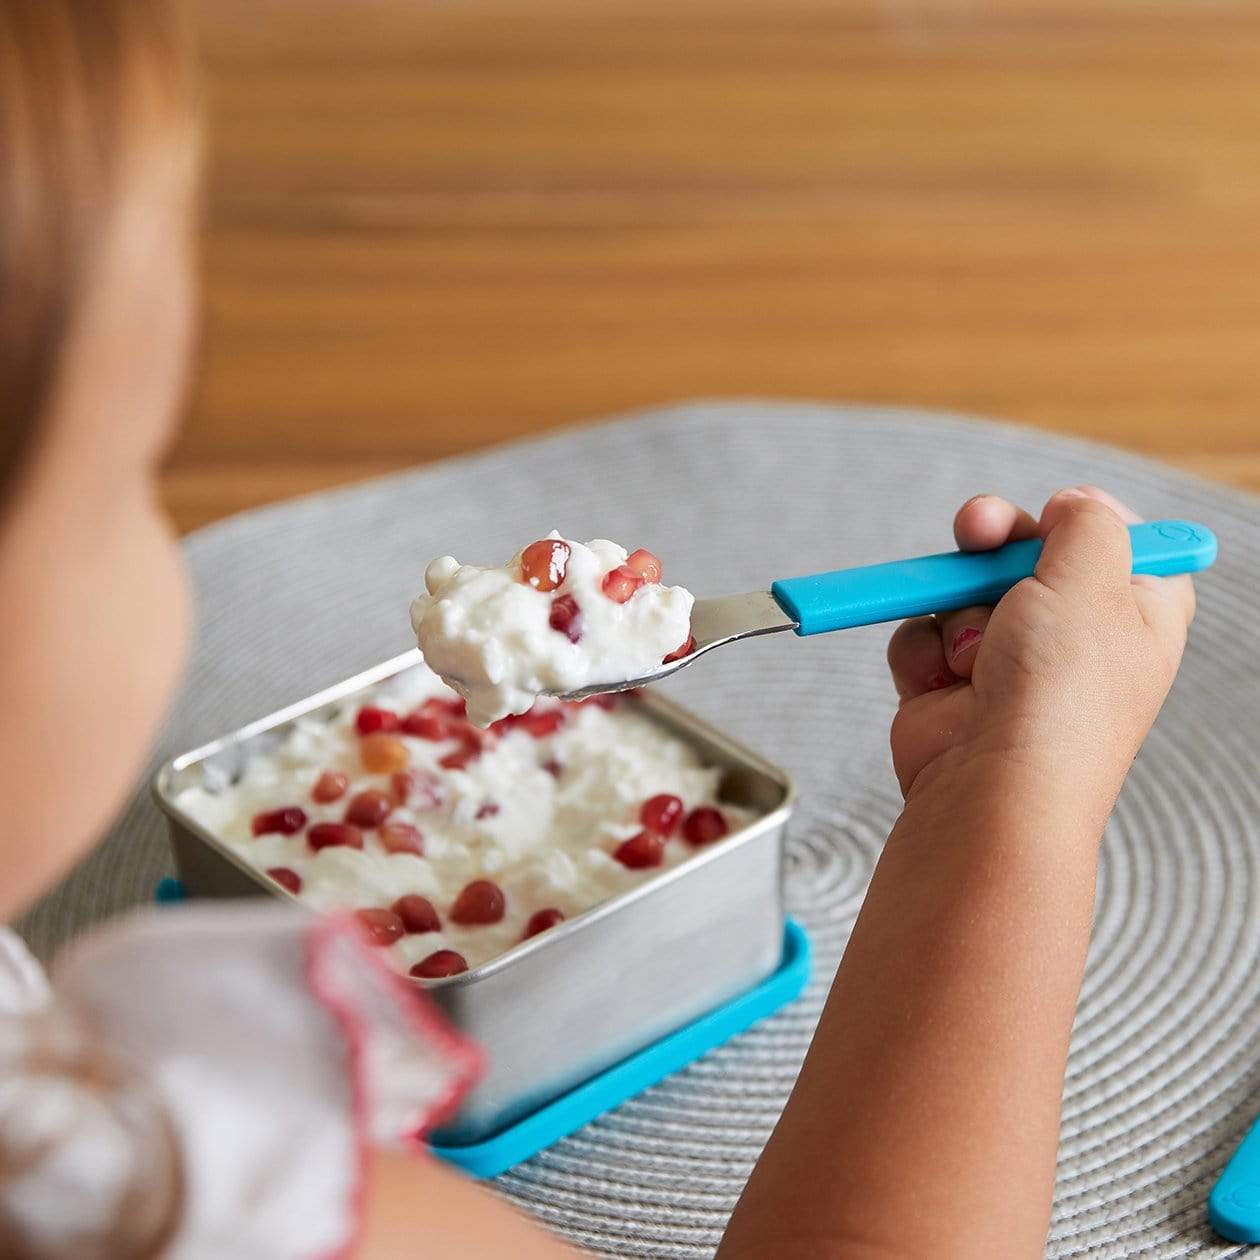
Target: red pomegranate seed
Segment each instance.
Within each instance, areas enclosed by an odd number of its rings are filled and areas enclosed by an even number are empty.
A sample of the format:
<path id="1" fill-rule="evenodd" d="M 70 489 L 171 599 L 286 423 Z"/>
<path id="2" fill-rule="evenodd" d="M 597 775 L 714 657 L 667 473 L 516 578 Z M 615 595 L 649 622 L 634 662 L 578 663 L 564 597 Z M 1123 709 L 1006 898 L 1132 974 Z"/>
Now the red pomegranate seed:
<path id="1" fill-rule="evenodd" d="M 345 817 L 346 821 L 360 827 L 371 828 L 379 826 L 393 809 L 393 802 L 390 796 L 383 792 L 375 790 L 368 790 L 359 793 L 352 797 L 348 805 Z"/>
<path id="2" fill-rule="evenodd" d="M 663 862 L 665 841 L 663 837 L 648 831 L 642 831 L 622 842 L 614 851 L 612 856 L 626 867 L 632 869 L 639 869 L 658 866 Z"/>
<path id="3" fill-rule="evenodd" d="M 565 635 L 571 643 L 576 643 L 582 638 L 582 619 L 579 607 L 575 599 L 570 595 L 564 595 L 555 598 L 552 602 L 549 617 L 549 624 L 551 628 Z"/>
<path id="4" fill-rule="evenodd" d="M 453 922 L 463 925 L 486 925 L 501 921 L 505 912 L 505 900 L 503 892 L 497 885 L 487 880 L 476 880 L 467 885 L 459 894 L 450 910 L 450 917 Z"/>
<path id="5" fill-rule="evenodd" d="M 619 695 L 615 693 L 597 693 L 575 703 L 580 707 L 593 707 L 609 711 L 613 710 L 619 702 Z"/>
<path id="6" fill-rule="evenodd" d="M 625 565 L 621 565 L 606 574 L 602 582 L 603 593 L 616 603 L 625 604 L 644 583 L 644 578 Z"/>
<path id="7" fill-rule="evenodd" d="M 431 979 L 448 977 L 467 971 L 467 964 L 463 956 L 449 949 L 437 950 L 412 966 L 409 971 L 411 977 Z"/>
<path id="8" fill-rule="evenodd" d="M 356 729 L 360 735 L 367 735 L 377 732 L 390 732 L 399 729 L 400 721 L 398 714 L 392 710 L 373 706 L 363 706 L 358 712 L 356 719 Z"/>
<path id="9" fill-rule="evenodd" d="M 660 560 L 652 553 L 644 549 L 638 549 L 629 555 L 625 563 L 625 567 L 642 578 L 647 583 L 660 583 L 662 575 L 662 568 Z"/>
<path id="10" fill-rule="evenodd" d="M 394 943 L 404 935 L 405 929 L 403 921 L 399 915 L 392 910 L 381 908 L 367 908 L 354 911 L 354 916 L 369 943 L 378 946 L 386 946 Z"/>
<path id="11" fill-rule="evenodd" d="M 293 894 L 301 893 L 302 881 L 300 876 L 290 868 L 284 867 L 267 868 L 266 874 L 272 879 Z"/>
<path id="12" fill-rule="evenodd" d="M 307 821 L 307 815 L 300 807 L 290 806 L 254 815 L 251 824 L 252 834 L 257 837 L 266 834 L 279 834 L 292 835 L 300 831 Z"/>
<path id="13" fill-rule="evenodd" d="M 444 768 L 452 770 L 465 770 L 469 764 L 481 756 L 481 751 L 479 747 L 465 745 L 464 747 L 441 758 L 439 764 Z"/>
<path id="14" fill-rule="evenodd" d="M 558 908 L 547 908 L 535 912 L 528 921 L 522 939 L 527 939 L 551 928 L 564 920 L 564 914 Z"/>
<path id="15" fill-rule="evenodd" d="M 440 920 L 431 902 L 426 898 L 417 894 L 409 894 L 396 899 L 391 908 L 403 923 L 405 930 L 408 934 L 420 934 L 440 930 Z"/>
<path id="16" fill-rule="evenodd" d="M 499 804 L 494 802 L 483 802 L 477 810 L 475 817 L 479 820 L 496 816 L 500 813 L 501 808 Z"/>
<path id="17" fill-rule="evenodd" d="M 371 773 L 391 773 L 402 770 L 410 763 L 410 755 L 405 744 L 395 737 L 381 732 L 365 735 L 360 742 L 360 759 L 364 769 Z"/>
<path id="18" fill-rule="evenodd" d="M 710 843 L 724 837 L 729 831 L 728 824 L 720 811 L 713 807 L 701 806 L 689 813 L 683 823 L 683 833 L 688 842 L 697 846 Z"/>
<path id="19" fill-rule="evenodd" d="M 394 772 L 391 776 L 391 794 L 396 805 L 406 805 L 414 799 L 417 808 L 436 808 L 446 800 L 446 789 L 437 776 L 428 771 L 417 769 Z"/>
<path id="20" fill-rule="evenodd" d="M 307 834 L 307 840 L 311 849 L 317 851 L 327 847 L 341 846 L 361 850 L 363 846 L 362 833 L 358 827 L 347 823 L 326 823 L 314 824 Z"/>
<path id="21" fill-rule="evenodd" d="M 340 798 L 346 791 L 348 787 L 348 777 L 342 773 L 331 771 L 322 772 L 312 788 L 311 795 L 313 800 L 319 803 L 330 803 Z"/>
<path id="22" fill-rule="evenodd" d="M 524 549 L 521 556 L 521 577 L 523 582 L 542 592 L 551 592 L 564 582 L 571 550 L 567 543 L 553 539 L 544 539 L 531 544 Z"/>
<path id="23" fill-rule="evenodd" d="M 673 835 L 684 812 L 684 805 L 679 797 L 669 794 L 659 794 L 646 800 L 640 810 L 640 820 L 646 829 L 666 837 Z"/>
<path id="24" fill-rule="evenodd" d="M 542 763 L 542 768 L 554 778 L 559 779 L 562 775 L 564 771 L 563 764 L 554 758 L 551 758 Z"/>
<path id="25" fill-rule="evenodd" d="M 404 733 L 435 742 L 451 738 L 459 733 L 460 725 L 466 714 L 466 702 L 459 698 L 432 697 L 402 720 L 401 728 Z"/>
<path id="26" fill-rule="evenodd" d="M 689 634 L 687 640 L 678 648 L 663 658 L 663 663 L 669 663 L 682 658 L 690 654 L 695 649 L 695 640 L 694 635 Z"/>
<path id="27" fill-rule="evenodd" d="M 400 822 L 388 822 L 381 825 L 379 832 L 379 837 L 382 847 L 391 854 L 406 853 L 423 856 L 424 852 L 424 837 L 422 832 L 411 824 Z"/>
<path id="28" fill-rule="evenodd" d="M 410 714 L 403 720 L 401 729 L 406 734 L 434 742 L 438 742 L 451 737 L 450 724 L 446 718 L 417 713 Z"/>
<path id="29" fill-rule="evenodd" d="M 566 718 L 565 712 L 562 708 L 556 707 L 544 710 L 532 709 L 523 717 L 521 724 L 534 738 L 543 738 L 556 732 L 563 724 Z"/>

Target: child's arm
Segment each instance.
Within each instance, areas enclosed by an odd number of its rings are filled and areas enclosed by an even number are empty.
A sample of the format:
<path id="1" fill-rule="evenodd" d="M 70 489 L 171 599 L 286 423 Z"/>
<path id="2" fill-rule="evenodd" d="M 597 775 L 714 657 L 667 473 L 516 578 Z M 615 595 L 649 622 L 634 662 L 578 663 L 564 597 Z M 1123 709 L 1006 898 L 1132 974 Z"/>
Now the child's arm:
<path id="1" fill-rule="evenodd" d="M 1100 492 L 1064 492 L 1050 501 L 1039 523 L 993 497 L 971 501 L 955 520 L 960 546 L 979 548 L 1039 532 L 1047 539 L 1036 576 L 1016 588 L 993 610 L 974 609 L 903 624 L 888 653 L 902 703 L 893 727 L 893 754 L 907 803 L 880 860 L 794 1093 L 732 1219 L 719 1260 L 951 1257 L 1041 1257 L 1051 1204 L 1066 1053 L 1090 929 L 1098 842 L 1116 794 L 1176 672 L 1194 604 L 1189 579 L 1131 578 L 1125 509 Z"/>

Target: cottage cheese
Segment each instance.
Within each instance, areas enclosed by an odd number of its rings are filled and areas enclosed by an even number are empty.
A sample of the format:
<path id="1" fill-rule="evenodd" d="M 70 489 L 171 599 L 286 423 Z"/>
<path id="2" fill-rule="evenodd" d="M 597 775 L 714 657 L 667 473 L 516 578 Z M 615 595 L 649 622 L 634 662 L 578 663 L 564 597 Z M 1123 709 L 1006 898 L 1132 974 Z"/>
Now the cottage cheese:
<path id="1" fill-rule="evenodd" d="M 423 664 L 355 697 L 333 716 L 300 718 L 280 744 L 251 758 L 237 782 L 191 786 L 178 795 L 176 804 L 252 866 L 263 871 L 285 867 L 301 879 L 300 900 L 318 909 L 389 907 L 404 893 L 429 898 L 441 921 L 441 931 L 407 935 L 385 948 L 402 971 L 439 950 L 455 950 L 473 968 L 520 943 L 531 914 L 556 908 L 568 919 L 647 880 L 696 853 L 681 823 L 664 845 L 660 866 L 632 870 L 612 856 L 620 844 L 645 829 L 639 815 L 645 799 L 664 792 L 680 798 L 686 811 L 717 806 L 720 770 L 705 766 L 693 748 L 638 711 L 634 699 L 603 697 L 577 705 L 543 701 L 525 720 L 500 723 L 482 736 L 486 746 L 463 765 L 442 765 L 470 749 L 471 726 L 452 717 L 450 737 L 436 740 L 392 731 L 425 787 L 391 812 L 387 821 L 411 823 L 423 833 L 423 856 L 385 851 L 376 829 L 362 829 L 363 849 L 337 846 L 311 851 L 309 829 L 320 822 L 343 822 L 350 799 L 363 789 L 391 790 L 391 774 L 365 772 L 356 718 L 365 704 L 405 716 L 431 700 L 450 704 L 454 696 Z M 477 879 L 491 879 L 503 892 L 507 908 L 500 923 L 464 926 L 451 922 L 448 912 L 464 886 Z M 285 807 L 299 807 L 307 817 L 295 834 L 251 834 L 254 816 Z M 322 805 L 312 800 L 312 786 L 328 770 L 346 775 L 348 787 L 337 800 Z M 720 814 L 732 832 L 750 820 L 750 814 L 724 802 Z"/>
<path id="2" fill-rule="evenodd" d="M 629 558 L 625 549 L 605 539 L 580 544 L 553 532 L 500 567 L 462 565 L 449 555 L 431 562 L 425 574 L 427 592 L 412 602 L 411 618 L 421 652 L 429 666 L 466 699 L 470 719 L 480 725 L 527 710 L 540 693 L 561 693 L 596 684 L 616 684 L 647 674 L 688 640 L 693 595 L 681 587 L 666 587 L 657 580 L 619 581 Z M 545 559 L 532 566 L 540 548 Z"/>

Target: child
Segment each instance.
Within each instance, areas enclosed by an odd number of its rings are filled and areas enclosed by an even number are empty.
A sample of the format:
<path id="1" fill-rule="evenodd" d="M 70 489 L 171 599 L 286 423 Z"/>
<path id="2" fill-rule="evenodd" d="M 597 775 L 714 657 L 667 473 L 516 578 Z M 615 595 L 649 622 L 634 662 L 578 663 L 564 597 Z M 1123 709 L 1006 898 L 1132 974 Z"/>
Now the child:
<path id="1" fill-rule="evenodd" d="M 1174 677 L 1194 605 L 1189 579 L 1130 578 L 1125 508 L 1098 490 L 1056 494 L 1037 520 L 992 496 L 970 500 L 954 521 L 959 546 L 981 549 L 1040 534 L 1046 543 L 1037 574 L 997 605 L 907 623 L 894 634 L 888 655 L 901 702 L 891 738 L 906 807 L 884 851 L 800 1078 L 723 1240 L 722 1258 L 1039 1256 L 1050 1211 L 1065 1053 L 1088 938 L 1098 841 L 1118 788 Z M 11 824 L 0 837 L 0 912 L 12 918 L 63 873 L 105 825 L 138 771 L 179 669 L 188 618 L 178 551 L 155 503 L 154 476 L 186 379 L 195 304 L 192 91 L 185 37 L 168 0 L 0 0 L 0 471 L 0 787 Z M 0 1255 L 25 1260 L 462 1256 L 561 1257 L 568 1249 L 460 1176 L 390 1140 L 439 1118 L 475 1069 L 475 1051 L 445 1029 L 422 995 L 377 967 L 341 925 L 270 907 L 193 908 L 138 917 L 73 948 L 51 990 L 12 935 L 0 937 Z"/>

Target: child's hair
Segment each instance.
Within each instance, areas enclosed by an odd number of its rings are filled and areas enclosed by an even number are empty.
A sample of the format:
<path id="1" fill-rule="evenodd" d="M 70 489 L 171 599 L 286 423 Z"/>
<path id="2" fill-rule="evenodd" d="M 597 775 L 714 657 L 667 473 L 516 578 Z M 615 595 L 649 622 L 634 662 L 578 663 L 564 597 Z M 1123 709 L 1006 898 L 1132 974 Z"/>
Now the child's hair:
<path id="1" fill-rule="evenodd" d="M 112 212 L 124 197 L 145 195 L 135 182 L 153 145 L 191 148 L 194 92 L 190 38 L 176 0 L 0 0 L 0 406 L 0 522 L 49 407 L 64 354 L 110 227 Z M 0 1255 L 22 1260 L 71 1255 L 88 1260 L 145 1260 L 162 1252 L 180 1212 L 180 1164 L 177 1145 L 156 1092 L 98 1045 L 91 1032 L 52 1010 L 38 1016 L 0 1017 Z M 110 1155 L 93 1217 L 86 1202 L 56 1202 L 59 1178 L 73 1179 L 83 1154 L 99 1147 Z"/>
<path id="2" fill-rule="evenodd" d="M 178 1224 L 182 1199 L 182 1164 L 178 1143 L 159 1094 L 137 1069 L 102 1048 L 88 1026 L 55 1006 L 20 1019 L 0 1020 L 0 1256 L 12 1260 L 156 1260 L 167 1247 Z"/>
<path id="3" fill-rule="evenodd" d="M 4 501 L 26 454 L 30 451 L 114 201 L 144 146 L 190 123 L 194 97 L 191 40 L 177 0 L 0 0 L 0 395 L 5 410 L 0 432 L 0 504 Z"/>

